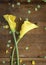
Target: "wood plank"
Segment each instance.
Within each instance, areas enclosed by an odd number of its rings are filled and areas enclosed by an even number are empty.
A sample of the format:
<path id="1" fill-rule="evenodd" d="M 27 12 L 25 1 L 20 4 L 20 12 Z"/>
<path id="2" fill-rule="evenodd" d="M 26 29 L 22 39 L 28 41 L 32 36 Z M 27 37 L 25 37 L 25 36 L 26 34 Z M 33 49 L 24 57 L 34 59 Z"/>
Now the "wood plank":
<path id="1" fill-rule="evenodd" d="M 0 0 L 0 3 L 8 3 L 9 2 L 13 3 L 16 2 L 14 3 L 19 2 L 24 3 L 28 3 L 28 0 Z M 30 2 L 29 0 L 29 4 L 31 2 L 38 3 L 39 2 L 40 3 L 45 1 L 41 0 L 31 0 Z"/>
<path id="2" fill-rule="evenodd" d="M 32 59 L 28 58 L 19 58 L 22 59 L 22 63 L 21 61 L 20 65 L 24 64 L 29 65 L 29 64 L 32 65 L 32 62 L 30 61 L 34 60 L 36 64 L 37 65 L 46 65 L 46 59 L 40 58 L 30 58 Z M 10 63 L 10 58 L 0 58 L 1 59 L 0 64 L 3 65 L 3 61 L 5 61 L 5 65 L 10 65 L 9 61 Z M 13 64 L 15 65 L 15 63 Z"/>
<path id="3" fill-rule="evenodd" d="M 29 1 L 27 0 L 14 0 L 14 2 L 16 2 L 27 3 Z M 39 0 L 30 0 L 29 3 L 31 2 L 38 3 L 39 2 L 40 3 L 45 1 Z"/>
<path id="4" fill-rule="evenodd" d="M 46 13 L 46 5 L 41 5 L 41 8 L 36 13 L 35 10 L 34 10 L 37 5 L 37 4 L 32 4 L 31 5 L 29 4 L 29 5 L 24 5 L 24 6 L 21 4 L 20 8 L 16 6 L 16 4 L 14 8 L 11 8 L 12 7 L 7 4 L 8 7 L 7 8 L 3 8 L 7 6 L 4 6 L 4 5 L 0 5 L 0 8 L 2 6 L 2 9 L 1 8 L 0 15 L 2 15 L 7 13 L 11 13 L 17 16 L 17 17 L 19 17 L 19 18 L 22 17 L 22 20 L 24 20 L 25 18 L 29 18 L 30 21 L 32 21 L 32 22 L 39 22 L 39 21 L 42 22 L 42 21 L 45 22 L 46 20 L 45 18 L 46 18 L 45 12 Z M 33 12 L 30 14 L 27 13 L 28 10 L 31 10 Z M 21 8 L 23 9 L 21 10 Z M 16 8 L 17 8 L 17 11 Z M 20 11 L 18 12 L 18 11 Z M 15 13 L 15 12 L 17 12 Z M 23 15 L 23 14 L 25 14 Z M 6 4 L 5 4 L 6 5 Z M 10 7 L 10 8 L 9 8 Z M 8 8 L 8 9 L 7 8 Z M 11 9 L 10 9 L 11 8 Z"/>
<path id="5" fill-rule="evenodd" d="M 27 4 L 23 3 L 23 5 L 22 2 L 19 8 L 16 4 L 14 4 L 15 6 L 13 9 L 12 6 L 7 3 L 8 4 L 4 3 L 6 4 L 0 4 L 0 27 L 1 25 L 0 30 L 0 65 L 3 65 L 2 62 L 4 59 L 6 62 L 6 64 L 4 65 L 7 65 L 8 62 L 8 65 L 10 65 L 10 63 L 9 63 L 12 50 L 12 49 L 6 47 L 7 43 L 9 39 L 12 40 L 11 43 L 10 47 L 11 45 L 13 48 L 14 44 L 14 43 L 12 35 L 9 34 L 10 29 L 6 29 L 8 30 L 2 28 L 2 26 L 8 24 L 4 22 L 6 21 L 2 19 L 4 18 L 1 18 L 3 15 L 9 13 L 17 16 L 17 19 L 16 20 L 19 25 L 19 23 L 23 23 L 23 22 L 26 18 L 30 18 L 28 19 L 33 23 L 37 24 L 39 27 L 38 29 L 34 29 L 34 30 L 28 32 L 19 43 L 18 46 L 19 50 L 19 54 L 20 58 L 21 59 L 25 62 L 22 63 L 28 63 L 25 65 L 32 65 L 31 62 L 33 60 L 37 61 L 36 64 L 37 65 L 46 65 L 46 59 L 42 57 L 46 56 L 46 30 L 44 29 L 46 26 L 46 4 L 44 3 L 40 3 L 38 2 L 39 0 L 36 1 L 39 3 L 33 3 L 29 4 L 25 3 Z M 36 8 L 38 4 L 42 7 L 39 9 L 38 10 L 36 13 L 35 8 L 35 6 Z M 29 9 L 30 11 L 31 9 L 31 14 L 29 14 L 27 13 Z M 10 53 L 6 54 L 6 50 L 10 51 L 8 52 Z M 19 18 L 20 18 L 21 16 L 22 20 L 21 22 Z M 26 47 L 29 47 L 28 51 L 27 49 L 26 51 Z M 23 2 L 25 1 L 26 3 L 26 0 L 23 0 Z M 31 0 L 34 1 L 36 0 Z M 19 26 L 18 27 L 20 30 Z M 16 53 L 15 54 L 16 56 Z M 39 57 L 41 58 L 38 58 Z"/>
<path id="6" fill-rule="evenodd" d="M 46 61 L 46 59 L 44 58 L 19 58 L 22 59 L 24 61 L 33 61 L 31 60 L 38 61 L 43 61 L 41 62 Z M 11 61 L 10 60 L 10 58 L 0 58 L 0 62 L 1 62 L 5 60 L 7 62 Z M 14 59 L 15 61 L 15 58 Z"/>

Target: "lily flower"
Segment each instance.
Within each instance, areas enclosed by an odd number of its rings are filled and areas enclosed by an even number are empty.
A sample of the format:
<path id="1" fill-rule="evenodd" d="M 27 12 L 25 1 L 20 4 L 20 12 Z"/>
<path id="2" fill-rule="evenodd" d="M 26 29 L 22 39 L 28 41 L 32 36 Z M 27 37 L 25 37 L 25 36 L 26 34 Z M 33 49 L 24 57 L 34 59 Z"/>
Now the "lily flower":
<path id="1" fill-rule="evenodd" d="M 22 25 L 20 32 L 20 36 L 19 37 L 20 39 L 29 31 L 35 28 L 38 28 L 38 26 L 34 24 L 29 21 L 24 21 L 24 23 Z"/>
<path id="2" fill-rule="evenodd" d="M 12 32 L 15 32 L 16 24 L 15 22 L 16 16 L 7 14 L 3 16 L 8 23 Z"/>

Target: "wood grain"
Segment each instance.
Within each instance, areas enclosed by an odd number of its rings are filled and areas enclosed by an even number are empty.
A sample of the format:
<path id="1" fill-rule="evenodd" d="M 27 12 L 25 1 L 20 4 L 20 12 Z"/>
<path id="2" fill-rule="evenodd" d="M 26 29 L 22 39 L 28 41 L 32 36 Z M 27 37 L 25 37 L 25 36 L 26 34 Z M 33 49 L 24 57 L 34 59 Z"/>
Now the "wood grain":
<path id="1" fill-rule="evenodd" d="M 2 26 L 7 24 L 3 18 L 2 16 L 5 14 L 12 14 L 17 16 L 16 23 L 17 21 L 17 25 L 21 24 L 20 25 L 21 27 L 21 25 L 26 18 L 27 18 L 33 23 L 37 24 L 39 27 L 38 29 L 34 29 L 34 30 L 28 32 L 19 43 L 18 46 L 19 50 L 19 54 L 21 55 L 19 55 L 22 60 L 23 58 L 24 62 L 22 63 L 26 63 L 27 61 L 27 65 L 31 65 L 30 59 L 31 60 L 35 60 L 36 62 L 37 60 L 36 65 L 46 65 L 46 59 L 43 58 L 45 55 L 46 57 L 46 29 L 45 31 L 46 23 L 46 4 L 44 4 L 40 3 L 41 8 L 40 9 L 39 8 L 37 12 L 35 11 L 35 7 L 37 7 L 37 4 L 27 4 L 29 5 L 25 4 L 22 4 L 18 7 L 15 3 L 15 7 L 14 8 L 10 5 L 7 3 L 3 4 L 0 4 L 0 64 L 3 65 L 1 62 L 4 60 L 6 60 L 7 63 L 5 64 L 7 65 L 8 62 L 8 64 L 9 65 L 10 65 L 9 60 L 12 50 L 12 49 L 6 47 L 6 46 L 8 42 L 8 40 L 11 40 L 10 46 L 14 47 L 12 46 L 14 46 L 14 41 L 11 33 L 11 36 L 9 33 L 10 29 L 3 29 Z M 31 14 L 28 14 L 28 10 L 31 10 Z M 8 52 L 10 53 L 6 54 L 6 50 L 10 51 Z M 17 28 L 20 32 L 20 27 L 19 26 Z M 20 18 L 21 16 L 22 20 L 21 22 L 19 18 Z M 27 49 L 26 51 L 26 47 L 29 47 L 28 51 Z M 41 58 L 37 58 L 39 57 L 43 57 Z M 38 1 L 40 0 L 36 0 Z M 15 54 L 16 56 L 16 53 Z"/>
<path id="2" fill-rule="evenodd" d="M 0 3 L 9 3 L 7 2 L 14 3 L 19 2 L 24 3 L 38 3 L 39 2 L 40 3 L 45 1 L 41 0 L 31 0 L 28 2 L 28 0 L 0 0 Z"/>

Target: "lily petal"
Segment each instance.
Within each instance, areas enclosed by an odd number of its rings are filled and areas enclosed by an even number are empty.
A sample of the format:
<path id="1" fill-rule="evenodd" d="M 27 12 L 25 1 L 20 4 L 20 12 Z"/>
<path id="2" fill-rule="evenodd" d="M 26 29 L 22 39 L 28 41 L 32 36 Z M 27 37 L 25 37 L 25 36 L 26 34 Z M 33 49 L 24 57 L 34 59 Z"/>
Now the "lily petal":
<path id="1" fill-rule="evenodd" d="M 14 32 L 16 27 L 16 23 L 15 22 L 16 16 L 7 14 L 3 16 L 8 23 L 12 32 Z"/>
<path id="2" fill-rule="evenodd" d="M 38 28 L 38 26 L 34 24 L 29 21 L 24 21 L 24 23 L 23 23 L 20 31 L 20 35 L 19 38 L 21 38 L 29 31 L 35 28 Z"/>

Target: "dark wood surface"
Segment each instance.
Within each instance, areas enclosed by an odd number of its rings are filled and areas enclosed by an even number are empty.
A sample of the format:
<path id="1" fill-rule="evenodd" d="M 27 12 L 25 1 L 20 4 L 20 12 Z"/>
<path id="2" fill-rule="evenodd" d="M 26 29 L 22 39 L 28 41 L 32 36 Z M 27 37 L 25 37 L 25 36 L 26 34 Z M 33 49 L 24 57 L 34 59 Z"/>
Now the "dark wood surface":
<path id="1" fill-rule="evenodd" d="M 46 59 L 43 57 L 46 56 L 46 29 L 45 31 L 46 23 L 46 4 L 40 3 L 41 8 L 39 9 L 37 10 L 39 11 L 35 11 L 35 6 L 36 8 L 38 4 L 32 3 L 34 4 L 27 4 L 29 5 L 25 4 L 21 4 L 20 6 L 17 6 L 16 3 L 14 8 L 10 5 L 6 3 L 4 4 L 0 4 L 0 65 L 3 65 L 2 61 L 4 61 L 2 60 L 6 61 L 5 65 L 10 65 L 10 57 L 12 49 L 6 47 L 6 46 L 8 42 L 8 40 L 11 40 L 10 46 L 14 47 L 12 46 L 14 46 L 14 42 L 13 39 L 12 34 L 10 35 L 9 33 L 10 29 L 4 29 L 2 28 L 4 24 L 5 25 L 8 24 L 4 22 L 6 21 L 1 17 L 5 14 L 12 14 L 17 16 L 17 20 L 16 20 L 18 23 L 19 24 L 23 22 L 26 18 L 30 18 L 28 19 L 33 23 L 37 24 L 39 27 L 38 29 L 34 29 L 34 30 L 28 32 L 19 43 L 18 45 L 19 49 L 19 55 L 22 60 L 23 60 L 22 64 L 19 65 L 21 65 L 25 63 L 27 65 L 31 65 L 31 61 L 34 60 L 36 61 L 36 65 L 46 65 Z M 29 14 L 27 13 L 29 9 L 30 11 L 31 9 L 31 14 Z M 10 51 L 8 52 L 10 53 L 6 54 L 6 50 Z M 19 20 L 20 16 L 22 19 L 22 21 Z M 29 49 L 27 50 L 24 48 L 29 47 Z M 19 26 L 18 28 L 20 29 Z"/>
<path id="2" fill-rule="evenodd" d="M 44 0 L 29 0 L 31 1 L 27 0 L 0 0 L 0 2 L 14 2 L 12 1 L 17 2 L 36 2 L 34 3 L 39 2 L 44 2 Z"/>

